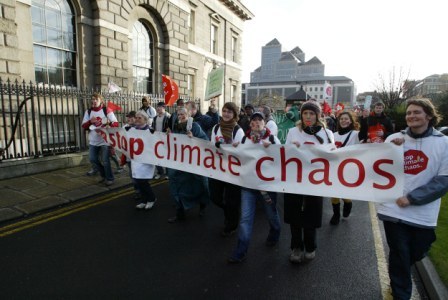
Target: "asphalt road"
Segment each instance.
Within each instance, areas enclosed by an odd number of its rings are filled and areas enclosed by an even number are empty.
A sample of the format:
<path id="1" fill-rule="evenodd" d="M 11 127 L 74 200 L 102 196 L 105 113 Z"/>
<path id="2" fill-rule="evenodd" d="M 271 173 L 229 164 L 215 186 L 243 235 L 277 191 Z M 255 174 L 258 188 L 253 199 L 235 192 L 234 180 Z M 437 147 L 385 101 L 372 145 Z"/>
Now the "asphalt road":
<path id="1" fill-rule="evenodd" d="M 154 188 L 159 200 L 151 211 L 137 211 L 130 194 L 115 199 L 105 198 L 102 204 L 67 212 L 61 217 L 52 217 L 28 228 L 0 238 L 0 294 L 2 299 L 383 299 L 368 202 L 354 201 L 352 215 L 337 226 L 328 225 L 332 213 L 330 202 L 325 203 L 323 226 L 318 232 L 318 248 L 315 260 L 295 266 L 289 262 L 289 226 L 283 226 L 280 243 L 276 247 L 270 248 L 263 245 L 269 229 L 262 208 L 257 210 L 253 236 L 247 260 L 240 265 L 228 265 L 226 261 L 236 243 L 236 237 L 222 238 L 219 234 L 223 221 L 222 212 L 212 204 L 208 206 L 205 217 L 199 217 L 199 209 L 188 211 L 186 223 L 168 224 L 166 220 L 174 214 L 174 209 L 168 197 L 168 185 L 164 183 Z M 283 214 L 283 202 L 281 196 L 278 205 L 282 218 Z"/>

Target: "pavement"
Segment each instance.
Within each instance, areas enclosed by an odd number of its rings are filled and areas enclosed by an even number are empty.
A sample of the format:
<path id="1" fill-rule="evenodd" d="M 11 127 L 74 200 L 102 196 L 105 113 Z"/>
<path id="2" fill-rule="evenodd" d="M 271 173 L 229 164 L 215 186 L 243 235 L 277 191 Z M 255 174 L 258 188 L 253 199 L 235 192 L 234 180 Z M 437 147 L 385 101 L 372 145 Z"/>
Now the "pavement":
<path id="1" fill-rule="evenodd" d="M 120 173 L 115 175 L 115 180 L 112 185 L 107 186 L 103 183 L 99 183 L 100 176 L 87 176 L 86 174 L 90 169 L 90 165 L 79 166 L 56 170 L 32 175 L 0 180 L 0 225 L 18 220 L 34 214 L 62 206 L 94 196 L 119 190 L 130 186 L 131 185 L 127 167 Z M 448 299 L 448 292 L 447 288 L 441 281 L 433 265 L 429 259 L 425 258 L 422 262 L 417 263 L 417 267 L 426 290 L 430 299 Z"/>
<path id="2" fill-rule="evenodd" d="M 9 179 L 0 180 L 0 224 L 7 221 L 11 221 L 25 217 L 43 211 L 61 206 L 90 197 L 121 189 L 130 186 L 130 180 L 127 168 L 118 174 L 114 174 L 115 180 L 111 186 L 107 186 L 103 183 L 99 183 L 100 176 L 87 176 L 86 174 L 90 169 L 90 165 L 82 165 L 80 166 L 57 170 Z"/>

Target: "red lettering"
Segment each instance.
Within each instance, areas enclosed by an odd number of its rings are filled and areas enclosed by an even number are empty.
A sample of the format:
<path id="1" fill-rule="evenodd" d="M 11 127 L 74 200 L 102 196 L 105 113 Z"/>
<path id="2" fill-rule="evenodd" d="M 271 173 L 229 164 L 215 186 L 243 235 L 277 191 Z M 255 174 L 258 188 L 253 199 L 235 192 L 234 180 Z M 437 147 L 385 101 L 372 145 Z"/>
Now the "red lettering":
<path id="1" fill-rule="evenodd" d="M 222 160 L 223 153 L 221 153 L 218 151 L 216 151 L 217 156 L 218 154 L 219 160 L 219 166 L 221 171 L 224 172 L 226 171 L 223 166 L 223 158 Z"/>
<path id="2" fill-rule="evenodd" d="M 266 177 L 262 174 L 261 170 L 261 166 L 264 162 L 265 161 L 272 161 L 273 163 L 274 159 L 271 157 L 264 157 L 260 159 L 259 159 L 256 164 L 256 173 L 258 177 L 262 180 L 267 181 L 273 181 L 274 179 L 274 177 Z"/>
<path id="3" fill-rule="evenodd" d="M 193 146 L 187 145 L 181 145 L 181 162 L 184 162 L 185 160 L 185 152 L 189 151 L 188 159 L 188 163 L 191 164 L 192 164 L 193 156 L 193 152 L 196 151 L 197 153 L 197 160 L 196 165 L 199 166 L 200 166 L 200 148 L 197 146 L 191 147 Z"/>
<path id="4" fill-rule="evenodd" d="M 111 134 L 113 133 L 109 134 L 109 145 L 113 147 L 117 146 L 116 145 L 116 142 L 113 134 Z"/>
<path id="5" fill-rule="evenodd" d="M 130 147 L 129 154 L 131 159 L 135 158 L 134 157 L 134 155 L 139 155 L 143 152 L 144 146 L 143 140 L 139 139 L 141 138 L 133 139 L 135 138 L 130 138 Z M 135 147 L 136 146 L 138 147 Z"/>
<path id="6" fill-rule="evenodd" d="M 177 148 L 175 143 L 177 139 L 176 138 L 176 137 L 173 138 L 174 144 L 174 161 L 177 161 Z"/>
<path id="7" fill-rule="evenodd" d="M 328 160 L 321 158 L 318 158 L 311 160 L 311 163 L 320 162 L 322 162 L 325 168 L 321 169 L 313 170 L 309 175 L 309 181 L 313 184 L 319 184 L 324 183 L 331 186 L 332 184 L 333 183 L 329 181 L 329 173 L 330 165 Z M 313 177 L 318 173 L 323 173 L 323 177 L 321 180 L 317 180 Z"/>
<path id="8" fill-rule="evenodd" d="M 396 178 L 391 174 L 381 169 L 380 170 L 380 165 L 383 164 L 393 164 L 393 160 L 383 159 L 374 162 L 373 168 L 374 172 L 381 176 L 386 177 L 389 181 L 389 183 L 385 185 L 381 185 L 376 183 L 373 183 L 373 187 L 379 189 L 389 189 L 396 185 Z"/>
<path id="9" fill-rule="evenodd" d="M 129 150 L 128 149 L 127 144 L 127 140 L 125 136 L 121 136 L 121 149 L 125 151 Z"/>
<path id="10" fill-rule="evenodd" d="M 281 181 L 286 181 L 286 167 L 289 163 L 293 162 L 296 163 L 297 169 L 297 177 L 296 181 L 298 182 L 302 182 L 302 172 L 303 168 L 302 163 L 299 159 L 294 157 L 287 160 L 285 160 L 285 148 L 281 146 L 280 150 L 281 166 Z"/>
<path id="11" fill-rule="evenodd" d="M 120 140 L 121 136 L 119 132 L 116 132 L 117 140 L 118 149 L 119 148 L 121 148 Z"/>
<path id="12" fill-rule="evenodd" d="M 365 169 L 363 165 L 359 160 L 355 159 L 346 159 L 341 162 L 341 163 L 338 168 L 338 178 L 341 183 L 345 186 L 350 187 L 356 187 L 362 184 L 365 178 Z M 350 163 L 351 163 L 355 164 L 358 168 L 358 180 L 353 183 L 349 183 L 345 180 L 344 175 L 344 170 L 345 166 Z"/>
<path id="13" fill-rule="evenodd" d="M 229 172 L 233 175 L 239 176 L 241 174 L 239 173 L 234 171 L 233 169 L 233 165 L 240 167 L 241 165 L 241 164 L 240 160 L 236 157 L 232 155 L 229 155 L 228 160 L 228 164 Z"/>
<path id="14" fill-rule="evenodd" d="M 205 148 L 204 151 L 211 155 L 205 157 L 204 160 L 204 166 L 207 168 L 211 168 L 215 170 L 216 169 L 215 162 L 214 152 L 211 150 L 207 148 Z"/>
<path id="15" fill-rule="evenodd" d="M 171 147 L 170 136 L 171 136 L 168 132 L 167 137 L 167 153 L 168 151 L 167 159 L 170 160 L 171 156 Z"/>
<path id="16" fill-rule="evenodd" d="M 165 157 L 161 155 L 160 155 L 158 151 L 159 145 L 164 145 L 164 142 L 163 141 L 159 141 L 155 144 L 154 149 L 154 153 L 157 158 L 162 159 Z"/>

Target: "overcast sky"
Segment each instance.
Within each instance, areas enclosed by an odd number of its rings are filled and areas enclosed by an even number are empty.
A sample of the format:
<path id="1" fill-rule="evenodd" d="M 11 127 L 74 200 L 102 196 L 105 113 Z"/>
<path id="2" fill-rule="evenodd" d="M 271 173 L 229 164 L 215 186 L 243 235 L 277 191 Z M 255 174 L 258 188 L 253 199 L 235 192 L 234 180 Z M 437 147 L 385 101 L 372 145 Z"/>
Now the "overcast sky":
<path id="1" fill-rule="evenodd" d="M 406 77 L 409 72 L 409 79 L 420 79 L 433 74 L 448 73 L 448 27 L 447 22 L 448 0 L 378 0 L 372 1 L 356 0 L 240 0 L 255 15 L 254 19 L 245 22 L 243 40 L 243 82 L 250 82 L 250 73 L 261 65 L 261 47 L 275 38 L 281 43 L 284 51 L 291 50 L 297 46 L 304 52 L 307 61 L 316 55 L 325 66 L 325 76 L 345 76 L 351 78 L 355 83 L 358 93 L 374 90 L 380 75 L 387 78 L 395 66 L 397 75 L 401 67 Z"/>

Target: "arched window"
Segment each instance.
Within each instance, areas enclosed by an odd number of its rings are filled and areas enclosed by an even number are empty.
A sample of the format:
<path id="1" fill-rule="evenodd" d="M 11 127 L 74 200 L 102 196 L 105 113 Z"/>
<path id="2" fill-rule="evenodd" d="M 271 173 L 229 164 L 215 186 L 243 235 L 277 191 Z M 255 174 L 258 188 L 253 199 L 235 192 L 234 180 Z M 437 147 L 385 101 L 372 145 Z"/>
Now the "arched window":
<path id="1" fill-rule="evenodd" d="M 76 41 L 75 18 L 74 10 L 71 4 L 65 0 L 32 0 L 32 5 L 31 9 L 32 13 L 33 45 L 35 73 L 36 82 L 40 83 L 62 85 L 77 85 L 76 55 Z"/>
<path id="2" fill-rule="evenodd" d="M 133 74 L 133 87 L 134 91 L 149 93 L 149 94 L 153 93 L 153 39 L 151 34 L 144 24 L 138 20 L 133 27 L 132 40 Z"/>

